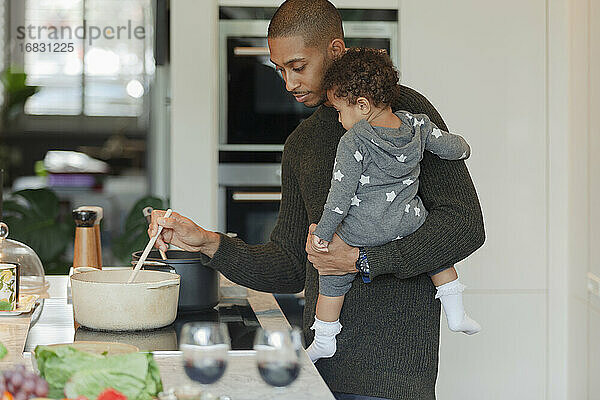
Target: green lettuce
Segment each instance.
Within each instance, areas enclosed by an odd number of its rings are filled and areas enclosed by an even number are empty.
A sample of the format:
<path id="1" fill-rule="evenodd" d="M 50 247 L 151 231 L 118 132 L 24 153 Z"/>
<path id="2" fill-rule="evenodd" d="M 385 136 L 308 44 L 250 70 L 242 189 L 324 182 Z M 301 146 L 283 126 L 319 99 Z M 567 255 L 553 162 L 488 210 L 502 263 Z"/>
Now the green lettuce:
<path id="1" fill-rule="evenodd" d="M 90 399 L 94 399 L 108 387 L 112 387 L 122 393 L 129 399 L 137 399 L 144 398 L 151 399 L 152 397 L 148 395 L 144 395 L 145 391 L 144 382 L 137 378 L 131 375 L 118 372 L 114 372 L 107 369 L 100 369 L 93 371 L 87 370 L 78 372 L 73 375 L 65 385 L 64 390 L 66 398 L 74 399 L 80 396 L 84 396 Z"/>
<path id="2" fill-rule="evenodd" d="M 111 387 L 126 395 L 129 400 L 149 400 L 156 396 L 163 389 L 158 368 L 151 353 L 132 353 L 109 356 L 83 352 L 69 346 L 50 347 L 44 346 L 37 346 L 35 350 L 36 363 L 41 376 L 49 383 L 49 398 L 63 398 L 65 394 L 69 398 L 84 396 L 91 400 L 95 399 L 105 389 Z"/>
<path id="3" fill-rule="evenodd" d="M 0 360 L 1 360 L 7 355 L 8 351 L 4 345 L 0 342 Z"/>

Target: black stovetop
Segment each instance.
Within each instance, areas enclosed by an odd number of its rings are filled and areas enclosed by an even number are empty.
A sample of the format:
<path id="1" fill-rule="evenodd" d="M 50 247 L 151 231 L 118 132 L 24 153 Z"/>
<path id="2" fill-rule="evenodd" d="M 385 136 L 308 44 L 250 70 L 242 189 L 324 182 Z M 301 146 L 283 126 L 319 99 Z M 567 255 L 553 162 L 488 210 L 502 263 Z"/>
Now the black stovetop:
<path id="1" fill-rule="evenodd" d="M 166 327 L 150 331 L 124 332 L 112 332 L 96 331 L 81 327 L 76 330 L 74 340 L 105 341 L 128 343 L 136 346 L 142 351 L 171 351 L 178 350 L 180 333 L 183 325 L 188 322 L 205 321 L 224 322 L 227 326 L 230 334 L 232 350 L 252 350 L 255 333 L 260 325 L 254 312 L 245 299 L 234 304 L 222 303 L 213 309 L 205 311 L 197 311 L 179 312 L 174 323 Z"/>

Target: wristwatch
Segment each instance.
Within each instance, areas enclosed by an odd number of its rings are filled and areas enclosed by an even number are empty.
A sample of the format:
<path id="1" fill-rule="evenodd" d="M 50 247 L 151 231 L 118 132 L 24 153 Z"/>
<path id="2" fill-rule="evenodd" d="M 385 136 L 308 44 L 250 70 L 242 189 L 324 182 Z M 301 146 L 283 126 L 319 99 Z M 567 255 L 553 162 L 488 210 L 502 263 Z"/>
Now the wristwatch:
<path id="1" fill-rule="evenodd" d="M 364 283 L 371 283 L 370 275 L 370 271 L 367 256 L 365 251 L 363 248 L 359 248 L 359 256 L 356 262 L 356 267 Z"/>

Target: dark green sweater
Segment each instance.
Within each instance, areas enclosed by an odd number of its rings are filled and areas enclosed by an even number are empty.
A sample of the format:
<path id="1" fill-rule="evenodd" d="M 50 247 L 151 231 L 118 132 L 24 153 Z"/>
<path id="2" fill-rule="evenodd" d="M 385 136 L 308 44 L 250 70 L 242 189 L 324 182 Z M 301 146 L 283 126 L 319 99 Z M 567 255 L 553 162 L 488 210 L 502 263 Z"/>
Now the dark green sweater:
<path id="1" fill-rule="evenodd" d="M 408 237 L 377 247 L 366 249 L 373 281 L 367 285 L 357 278 L 346 297 L 340 319 L 343 329 L 338 338 L 335 357 L 318 361 L 316 365 L 331 390 L 395 399 L 434 399 L 438 360 L 440 304 L 434 297 L 435 288 L 426 272 L 458 262 L 480 247 L 484 241 L 483 219 L 477 195 L 464 161 L 445 161 L 427 152 L 422 159 L 419 194 L 429 214 L 421 228 Z M 261 245 L 247 245 L 243 241 L 222 235 L 219 249 L 207 265 L 218 270 L 234 282 L 260 291 L 273 292 L 298 292 L 305 288 L 306 302 L 303 327 L 307 346 L 312 340 L 314 333 L 307 328 L 313 323 L 318 289 L 318 273 L 307 260 L 305 245 L 308 225 L 319 221 L 328 193 L 337 145 L 344 131 L 333 108 L 321 106 L 295 129 L 286 142 L 282 162 L 282 197 L 278 220 L 268 243 Z M 439 128 L 447 131 L 447 127 L 435 109 L 422 95 L 407 87 L 402 87 L 402 98 L 394 108 L 427 115 Z"/>

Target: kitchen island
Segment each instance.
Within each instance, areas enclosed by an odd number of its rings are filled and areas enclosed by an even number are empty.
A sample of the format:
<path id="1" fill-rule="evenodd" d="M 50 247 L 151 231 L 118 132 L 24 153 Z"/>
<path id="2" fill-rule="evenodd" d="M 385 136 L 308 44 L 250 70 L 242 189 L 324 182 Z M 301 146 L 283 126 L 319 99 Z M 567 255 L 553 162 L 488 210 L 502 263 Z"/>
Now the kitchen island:
<path id="1" fill-rule="evenodd" d="M 10 342 L 13 350 L 10 362 L 22 362 L 31 367 L 32 350 L 39 344 L 68 343 L 83 340 L 116 341 L 134 344 L 144 351 L 152 351 L 159 366 L 165 390 L 194 384 L 184 373 L 181 352 L 176 350 L 177 346 L 176 330 L 171 326 L 159 330 L 133 334 L 115 333 L 108 334 L 77 328 L 73 320 L 72 309 L 68 295 L 68 276 L 49 276 L 49 298 L 44 301 L 43 309 L 34 313 L 34 320 L 28 334 L 12 317 L 3 317 L 0 321 L 2 337 L 0 340 Z M 333 396 L 304 351 L 301 360 L 301 371 L 298 379 L 282 392 L 267 385 L 261 378 L 256 367 L 255 353 L 252 349 L 230 351 L 227 369 L 222 379 L 211 387 L 211 392 L 218 395 L 226 395 L 233 399 L 319 399 L 334 400 Z M 236 285 L 221 276 L 221 302 L 216 309 L 251 309 L 252 315 L 247 325 L 252 325 L 253 321 L 264 328 L 283 328 L 289 325 L 272 294 L 259 292 Z M 248 339 L 242 334 L 237 346 L 245 349 L 248 345 Z M 15 348 L 24 350 L 23 357 L 15 357 Z M 233 319 L 228 311 L 227 316 L 218 318 Z"/>

